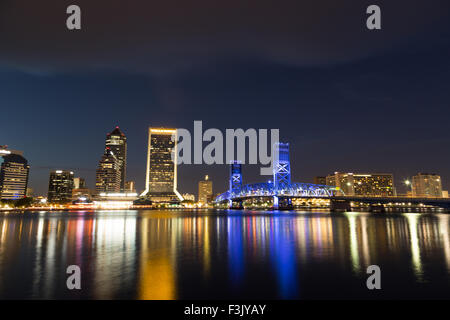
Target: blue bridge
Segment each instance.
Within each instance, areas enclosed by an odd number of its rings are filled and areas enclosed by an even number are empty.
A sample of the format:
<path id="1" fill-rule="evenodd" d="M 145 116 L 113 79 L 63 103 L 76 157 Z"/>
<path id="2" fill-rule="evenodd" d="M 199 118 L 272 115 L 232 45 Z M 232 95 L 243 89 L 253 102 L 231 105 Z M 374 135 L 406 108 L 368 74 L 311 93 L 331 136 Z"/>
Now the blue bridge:
<path id="1" fill-rule="evenodd" d="M 216 198 L 216 203 L 228 203 L 230 207 L 241 207 L 243 200 L 252 198 L 269 197 L 273 198 L 273 207 L 277 209 L 282 208 L 291 208 L 293 198 L 310 198 L 333 197 L 337 191 L 336 187 L 331 186 L 291 182 L 291 175 L 289 151 L 289 143 L 277 143 L 274 148 L 275 160 L 273 164 L 273 180 L 265 183 L 259 183 L 243 185 L 242 180 L 242 167 L 239 161 L 232 162 L 230 168 L 230 183 L 229 190 Z"/>
<path id="2" fill-rule="evenodd" d="M 405 204 L 434 206 L 450 210 L 450 199 L 446 198 L 423 198 L 386 196 L 382 197 L 368 196 L 347 196 L 336 193 L 339 189 L 333 186 L 304 183 L 291 182 L 291 175 L 289 151 L 289 143 L 276 143 L 274 150 L 275 158 L 273 164 L 273 181 L 243 185 L 242 181 L 242 167 L 240 161 L 232 161 L 230 168 L 230 173 L 229 190 L 215 198 L 216 204 L 226 204 L 230 208 L 242 209 L 244 200 L 271 198 L 274 209 L 289 209 L 293 208 L 292 200 L 296 198 L 326 198 L 330 200 L 330 209 L 334 211 L 351 211 L 351 202 L 363 203 L 369 206 L 369 211 L 384 211 L 384 206 L 395 204 L 403 205 Z"/>

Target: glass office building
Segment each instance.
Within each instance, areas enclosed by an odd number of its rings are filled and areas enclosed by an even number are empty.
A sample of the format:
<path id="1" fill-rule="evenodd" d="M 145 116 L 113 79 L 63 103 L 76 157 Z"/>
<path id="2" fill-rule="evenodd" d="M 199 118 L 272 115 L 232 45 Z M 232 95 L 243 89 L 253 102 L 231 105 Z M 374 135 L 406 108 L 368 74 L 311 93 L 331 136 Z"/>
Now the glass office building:
<path id="1" fill-rule="evenodd" d="M 1 165 L 0 174 L 0 200 L 16 200 L 25 197 L 27 189 L 28 183 L 29 171 L 30 167 L 27 160 L 20 154 L 14 154 L 6 151 L 2 153 L 3 157 L 3 161 Z"/>
<path id="2" fill-rule="evenodd" d="M 149 128 L 149 134 L 147 152 L 146 188 L 142 196 L 146 196 L 150 200 L 154 202 L 177 202 L 183 200 L 182 196 L 178 193 L 177 188 L 176 137 L 177 129 L 157 128 Z M 174 154 L 174 160 L 172 160 L 172 151 Z"/>
<path id="3" fill-rule="evenodd" d="M 122 132 L 118 126 L 111 132 L 107 134 L 105 145 L 105 149 L 108 148 L 111 150 L 117 159 L 120 172 L 120 191 L 123 192 L 125 191 L 126 177 L 127 153 L 127 139 L 123 132 Z"/>
<path id="4" fill-rule="evenodd" d="M 120 192 L 120 186 L 121 176 L 120 167 L 120 163 L 115 155 L 111 149 L 107 147 L 99 163 L 98 168 L 96 172 L 96 193 L 116 193 Z"/>
<path id="5" fill-rule="evenodd" d="M 60 170 L 55 170 L 50 172 L 49 182 L 48 197 L 48 203 L 69 203 L 72 199 L 72 193 L 74 186 L 74 174 L 72 171 Z"/>

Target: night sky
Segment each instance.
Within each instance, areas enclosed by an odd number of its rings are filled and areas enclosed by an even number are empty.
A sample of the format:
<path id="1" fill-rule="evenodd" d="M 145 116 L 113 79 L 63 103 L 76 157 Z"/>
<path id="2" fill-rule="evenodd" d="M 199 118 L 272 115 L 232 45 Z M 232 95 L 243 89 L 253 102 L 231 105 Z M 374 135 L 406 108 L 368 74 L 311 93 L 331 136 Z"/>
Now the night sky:
<path id="1" fill-rule="evenodd" d="M 204 128 L 279 128 L 281 140 L 291 143 L 292 179 L 299 182 L 312 182 L 313 177 L 338 171 L 351 172 L 393 172 L 399 192 L 404 193 L 401 181 L 419 172 L 439 173 L 443 178 L 444 189 L 450 189 L 450 127 L 450 4 L 449 0 L 345 1 L 328 0 L 226 1 L 185 1 L 21 0 L 0 0 L 0 143 L 22 151 L 31 164 L 30 185 L 37 195 L 47 193 L 49 170 L 54 169 L 72 169 L 76 176 L 86 177 L 89 187 L 94 188 L 96 167 L 103 151 L 105 136 L 118 124 L 128 138 L 128 178 L 136 181 L 139 190 L 143 190 L 145 177 L 147 132 L 149 125 L 193 129 L 193 120 L 202 120 Z M 227 186 L 228 167 L 224 166 L 182 165 L 179 169 L 179 192 L 197 193 L 197 182 L 207 173 L 214 182 L 214 192 L 224 192 Z M 69 31 L 66 27 L 66 6 L 78 4 L 82 11 L 82 31 Z M 371 4 L 380 5 L 382 12 L 382 30 L 371 31 L 366 28 L 366 7 Z M 244 166 L 244 183 L 268 180 L 266 176 L 259 176 L 259 166 Z"/>

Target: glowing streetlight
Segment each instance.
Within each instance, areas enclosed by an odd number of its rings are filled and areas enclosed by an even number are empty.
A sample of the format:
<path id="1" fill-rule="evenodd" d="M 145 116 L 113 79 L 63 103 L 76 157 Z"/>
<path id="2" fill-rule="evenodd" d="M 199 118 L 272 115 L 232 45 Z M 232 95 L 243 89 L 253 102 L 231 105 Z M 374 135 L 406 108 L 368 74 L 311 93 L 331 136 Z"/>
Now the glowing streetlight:
<path id="1" fill-rule="evenodd" d="M 409 190 L 407 191 L 411 191 L 411 197 L 412 195 L 412 185 L 410 180 L 408 179 L 407 178 L 404 182 L 405 186 L 406 184 L 407 189 L 411 189 Z"/>

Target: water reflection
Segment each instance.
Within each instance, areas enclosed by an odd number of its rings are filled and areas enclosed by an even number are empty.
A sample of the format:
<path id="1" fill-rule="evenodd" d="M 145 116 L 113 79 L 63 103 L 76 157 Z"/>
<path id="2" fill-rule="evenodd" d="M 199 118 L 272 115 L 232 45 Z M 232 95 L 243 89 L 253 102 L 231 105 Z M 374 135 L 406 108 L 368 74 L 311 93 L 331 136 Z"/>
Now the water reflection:
<path id="1" fill-rule="evenodd" d="M 420 216 L 419 214 L 409 213 L 405 215 L 408 221 L 409 231 L 409 235 L 411 247 L 412 261 L 412 265 L 415 274 L 418 280 L 422 281 L 423 272 L 422 267 L 421 257 L 419 241 L 418 230 L 418 220 Z"/>
<path id="2" fill-rule="evenodd" d="M 378 264 L 396 289 L 391 293 L 395 297 L 421 296 L 422 288 L 428 288 L 439 297 L 448 297 L 450 265 L 449 215 L 437 215 L 402 214 L 376 215 L 365 213 L 340 214 L 301 212 L 276 212 L 272 213 L 231 211 L 224 213 L 160 211 L 108 211 L 96 213 L 50 213 L 4 214 L 0 217 L 0 298 L 31 298 L 158 299 L 211 298 L 278 298 L 289 299 L 317 297 L 358 297 L 368 293 L 363 286 L 367 265 Z M 82 291 L 68 291 L 65 286 L 67 265 L 78 264 L 82 271 Z"/>

